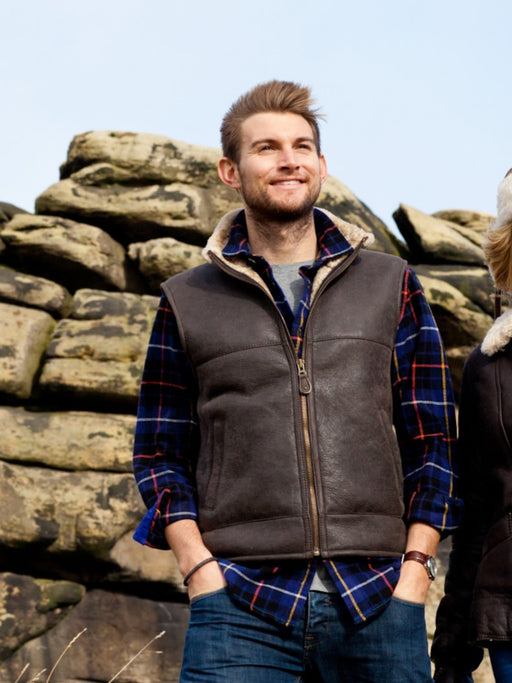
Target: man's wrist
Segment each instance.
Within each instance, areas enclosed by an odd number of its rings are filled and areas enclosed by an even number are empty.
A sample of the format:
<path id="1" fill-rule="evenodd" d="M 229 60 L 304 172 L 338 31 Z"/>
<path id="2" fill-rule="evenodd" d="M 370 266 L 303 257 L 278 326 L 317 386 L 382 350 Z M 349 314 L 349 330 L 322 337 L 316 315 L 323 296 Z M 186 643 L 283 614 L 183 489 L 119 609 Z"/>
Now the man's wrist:
<path id="1" fill-rule="evenodd" d="M 165 533 L 166 539 L 175 556 L 181 574 L 184 578 L 196 565 L 212 555 L 211 551 L 205 546 L 197 524 L 194 520 L 184 519 L 173 522 L 165 528 Z"/>
<path id="2" fill-rule="evenodd" d="M 435 558 L 431 555 L 415 550 L 408 550 L 402 557 L 402 562 L 413 561 L 420 563 L 425 568 L 428 578 L 432 581 L 436 578 L 437 572 L 437 564 Z"/>
<path id="3" fill-rule="evenodd" d="M 184 577 L 183 582 L 184 586 L 187 587 L 190 579 L 195 573 L 205 565 L 216 560 L 215 556 L 209 556 L 202 560 L 192 567 Z"/>

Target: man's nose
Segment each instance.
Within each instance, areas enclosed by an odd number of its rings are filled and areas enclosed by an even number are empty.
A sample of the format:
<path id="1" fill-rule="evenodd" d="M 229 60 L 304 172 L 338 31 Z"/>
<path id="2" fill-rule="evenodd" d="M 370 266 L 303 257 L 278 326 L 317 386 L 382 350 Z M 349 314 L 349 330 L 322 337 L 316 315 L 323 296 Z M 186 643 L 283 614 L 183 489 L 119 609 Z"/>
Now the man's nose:
<path id="1" fill-rule="evenodd" d="M 279 163 L 281 167 L 298 167 L 298 162 L 296 152 L 292 147 L 286 147 L 281 149 L 279 157 Z"/>

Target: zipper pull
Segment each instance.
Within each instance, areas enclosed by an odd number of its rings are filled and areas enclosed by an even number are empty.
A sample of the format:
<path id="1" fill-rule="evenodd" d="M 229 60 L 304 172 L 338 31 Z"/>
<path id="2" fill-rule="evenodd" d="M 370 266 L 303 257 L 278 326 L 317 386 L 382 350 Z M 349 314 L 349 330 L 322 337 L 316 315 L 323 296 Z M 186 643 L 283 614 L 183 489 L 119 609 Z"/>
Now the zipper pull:
<path id="1" fill-rule="evenodd" d="M 299 383 L 299 389 L 301 394 L 306 395 L 311 392 L 311 385 L 305 366 L 305 361 L 301 358 L 297 359 L 297 363 Z"/>

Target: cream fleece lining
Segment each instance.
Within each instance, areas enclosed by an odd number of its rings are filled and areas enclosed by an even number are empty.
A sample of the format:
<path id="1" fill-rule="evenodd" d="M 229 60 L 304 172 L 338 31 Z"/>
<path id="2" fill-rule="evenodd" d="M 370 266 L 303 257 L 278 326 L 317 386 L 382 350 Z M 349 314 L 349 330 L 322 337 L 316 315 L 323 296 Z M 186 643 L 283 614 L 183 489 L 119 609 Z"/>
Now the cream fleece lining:
<path id="1" fill-rule="evenodd" d="M 234 209 L 223 216 L 214 230 L 202 252 L 203 257 L 208 261 L 212 262 L 211 253 L 224 262 L 228 263 L 221 253 L 227 241 L 233 221 L 241 209 Z M 375 239 L 373 234 L 339 218 L 325 209 L 320 210 L 331 220 L 349 243 L 355 248 L 361 244 L 365 247 L 371 245 Z M 254 280 L 271 296 L 270 291 L 261 277 L 241 258 L 233 258 L 229 260 L 229 265 L 240 273 Z M 346 255 L 327 261 L 318 271 L 314 280 L 311 297 L 314 297 L 321 284 L 328 275 L 330 271 L 338 265 L 345 259 Z"/>

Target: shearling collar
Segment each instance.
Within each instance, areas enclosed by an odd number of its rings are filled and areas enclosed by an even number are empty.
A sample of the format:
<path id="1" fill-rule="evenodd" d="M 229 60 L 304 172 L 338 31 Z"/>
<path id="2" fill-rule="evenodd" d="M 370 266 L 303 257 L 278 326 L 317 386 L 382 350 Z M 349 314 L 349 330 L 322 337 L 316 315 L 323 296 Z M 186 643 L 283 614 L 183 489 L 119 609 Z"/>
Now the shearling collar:
<path id="1" fill-rule="evenodd" d="M 228 240 L 229 234 L 234 220 L 239 213 L 241 209 L 235 209 L 224 215 L 220 220 L 202 252 L 203 257 L 211 263 L 213 255 L 226 263 L 227 261 L 222 252 Z M 375 238 L 373 234 L 341 219 L 325 209 L 320 210 L 333 222 L 335 226 L 354 249 L 362 246 L 366 247 L 372 244 Z M 256 281 L 271 296 L 268 287 L 259 274 L 241 258 L 233 258 L 228 261 L 230 266 L 242 274 Z M 327 261 L 318 271 L 313 284 L 312 298 L 327 275 L 346 255 Z"/>
<path id="2" fill-rule="evenodd" d="M 227 241 L 234 220 L 239 213 L 241 209 L 234 209 L 225 214 L 220 220 L 202 252 L 205 259 L 210 261 L 209 252 L 211 252 L 222 258 L 222 251 Z M 341 219 L 325 209 L 320 209 L 334 224 L 343 235 L 348 242 L 355 248 L 363 241 L 364 247 L 369 246 L 373 243 L 375 238 L 373 234 Z"/>
<path id="3" fill-rule="evenodd" d="M 481 351 L 486 355 L 491 356 L 498 352 L 503 350 L 512 338 L 512 309 L 508 309 L 500 316 L 495 320 L 492 326 L 488 331 L 481 345 Z"/>

